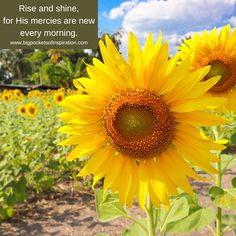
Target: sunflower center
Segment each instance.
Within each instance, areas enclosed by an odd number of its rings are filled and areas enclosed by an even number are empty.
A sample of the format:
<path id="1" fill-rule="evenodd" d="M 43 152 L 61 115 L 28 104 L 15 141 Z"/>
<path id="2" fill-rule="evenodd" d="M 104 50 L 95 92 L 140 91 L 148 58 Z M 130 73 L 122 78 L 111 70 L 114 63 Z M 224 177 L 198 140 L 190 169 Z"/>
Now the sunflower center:
<path id="1" fill-rule="evenodd" d="M 146 91 L 140 90 L 132 90 L 128 91 L 124 91 L 110 99 L 104 111 L 103 121 L 104 131 L 108 138 L 108 139 L 118 152 L 130 157 L 141 157 L 145 158 L 154 156 L 165 150 L 171 143 L 174 137 L 175 125 L 172 115 L 162 98 Z"/>
<path id="2" fill-rule="evenodd" d="M 236 63 L 234 59 L 229 55 L 222 52 L 214 52 L 207 57 L 202 60 L 201 66 L 210 65 L 211 65 L 211 68 L 209 72 L 204 78 L 203 80 L 205 81 L 215 76 L 221 76 L 220 80 L 209 90 L 212 93 L 223 93 L 228 91 L 236 85 Z"/>
<path id="3" fill-rule="evenodd" d="M 220 84 L 224 83 L 225 79 L 226 81 L 230 74 L 230 72 L 228 66 L 219 61 L 215 61 L 211 63 L 210 62 L 211 68 L 209 72 L 206 77 L 206 79 L 210 79 L 211 77 L 218 76 L 220 75 L 221 77 L 220 82 L 219 80 L 218 84 L 222 83 Z"/>
<path id="4" fill-rule="evenodd" d="M 31 114 L 34 114 L 35 110 L 32 106 L 31 108 L 30 106 L 29 111 Z"/>
<path id="5" fill-rule="evenodd" d="M 151 110 L 144 106 L 135 106 L 127 105 L 122 107 L 117 111 L 117 114 L 114 123 L 116 125 L 116 129 L 126 140 L 130 140 L 130 141 L 139 139 L 151 134 L 154 123 L 155 118 L 152 110 Z"/>

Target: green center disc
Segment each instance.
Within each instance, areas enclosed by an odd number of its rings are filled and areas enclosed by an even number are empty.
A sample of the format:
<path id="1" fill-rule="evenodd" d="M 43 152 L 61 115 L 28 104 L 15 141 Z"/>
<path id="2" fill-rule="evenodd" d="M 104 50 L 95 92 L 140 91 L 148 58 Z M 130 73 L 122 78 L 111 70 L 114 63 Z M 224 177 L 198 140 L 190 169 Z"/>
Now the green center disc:
<path id="1" fill-rule="evenodd" d="M 118 129 L 121 135 L 122 135 L 124 139 L 131 141 L 140 139 L 145 137 L 152 133 L 154 125 L 154 122 L 155 118 L 152 110 L 142 106 L 124 106 L 117 111 L 116 122 L 115 120 L 117 131 Z"/>

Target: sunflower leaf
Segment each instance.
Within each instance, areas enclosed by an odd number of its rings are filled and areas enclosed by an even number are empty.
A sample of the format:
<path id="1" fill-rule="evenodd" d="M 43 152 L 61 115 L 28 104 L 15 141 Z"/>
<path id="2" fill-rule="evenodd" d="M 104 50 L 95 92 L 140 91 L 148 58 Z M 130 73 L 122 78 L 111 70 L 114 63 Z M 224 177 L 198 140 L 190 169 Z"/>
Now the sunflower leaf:
<path id="1" fill-rule="evenodd" d="M 222 218 L 222 222 L 225 226 L 226 225 L 232 226 L 231 227 L 236 229 L 236 215 L 223 215 Z"/>
<path id="2" fill-rule="evenodd" d="M 236 144 L 236 133 L 235 133 L 231 136 L 230 140 L 232 144 Z"/>
<path id="3" fill-rule="evenodd" d="M 236 177 L 234 177 L 231 182 L 234 189 L 235 187 L 236 189 Z"/>
<path id="4" fill-rule="evenodd" d="M 148 234 L 147 230 L 144 229 L 147 228 L 147 222 L 145 218 L 141 218 L 143 219 L 138 219 L 137 222 L 135 222 L 128 227 L 128 228 L 124 230 L 121 236 L 148 236 Z"/>
<path id="5" fill-rule="evenodd" d="M 182 233 L 189 232 L 198 231 L 202 229 L 206 226 L 210 224 L 215 219 L 215 215 L 214 211 L 210 208 L 201 208 L 195 212 L 181 220 L 182 221 L 176 221 L 171 223 L 167 225 L 166 230 L 165 232 L 170 233 Z"/>
<path id="6" fill-rule="evenodd" d="M 234 188 L 235 189 L 224 190 L 218 187 L 214 186 L 209 189 L 209 194 L 213 203 L 218 207 L 231 210 L 236 210 L 236 189 Z"/>
<path id="7" fill-rule="evenodd" d="M 98 217 L 101 222 L 107 222 L 115 219 L 121 217 L 126 217 L 128 214 L 125 208 L 120 205 L 119 200 L 117 194 L 111 193 L 106 193 L 104 197 L 103 196 L 103 192 L 100 190 L 95 190 L 95 196 L 96 210 Z"/>
<path id="8" fill-rule="evenodd" d="M 178 198 L 180 199 L 175 199 L 170 210 L 167 212 L 162 211 L 161 223 L 161 227 L 160 228 L 161 232 L 165 232 L 166 229 L 171 222 L 179 221 L 180 220 L 187 216 L 189 213 L 189 207 L 188 202 L 186 198 Z"/>

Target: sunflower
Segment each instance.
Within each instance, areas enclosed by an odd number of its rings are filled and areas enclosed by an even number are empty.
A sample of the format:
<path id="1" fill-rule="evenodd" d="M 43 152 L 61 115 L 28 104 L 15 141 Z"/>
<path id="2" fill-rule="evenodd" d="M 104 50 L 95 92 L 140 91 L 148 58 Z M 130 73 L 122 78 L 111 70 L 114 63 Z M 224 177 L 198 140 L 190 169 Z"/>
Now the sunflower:
<path id="1" fill-rule="evenodd" d="M 48 98 L 46 95 L 42 95 L 41 98 L 44 102 L 47 102 Z"/>
<path id="2" fill-rule="evenodd" d="M 52 107 L 51 103 L 50 103 L 46 101 L 44 104 L 47 109 L 50 109 Z"/>
<path id="3" fill-rule="evenodd" d="M 16 100 L 21 100 L 24 96 L 21 92 L 20 90 L 16 89 L 13 91 L 14 97 Z"/>
<path id="4" fill-rule="evenodd" d="M 211 66 L 211 69 L 207 75 L 202 79 L 205 81 L 214 76 L 221 76 L 221 78 L 209 91 L 210 96 L 221 96 L 227 98 L 227 101 L 225 105 L 225 108 L 236 111 L 236 48 L 236 29 L 231 33 L 229 24 L 221 29 L 218 34 L 216 28 L 215 28 L 209 33 L 205 30 L 202 35 L 194 34 L 192 38 L 184 41 L 184 42 L 180 48 L 180 56 L 183 61 L 191 55 L 191 65 L 193 70 L 209 65 Z"/>
<path id="5" fill-rule="evenodd" d="M 11 93 L 5 93 L 2 95 L 2 99 L 4 102 L 8 102 L 12 100 L 12 96 Z"/>
<path id="6" fill-rule="evenodd" d="M 101 40 L 99 44 L 104 63 L 95 58 L 92 65 L 87 65 L 87 71 L 90 78 L 81 78 L 74 81 L 74 85 L 80 89 L 81 84 L 85 87 L 88 95 L 78 94 L 66 97 L 61 104 L 67 111 L 59 115 L 68 125 L 63 127 L 58 131 L 70 134 L 68 139 L 59 144 L 64 145 L 77 145 L 68 156 L 68 160 L 79 158 L 88 157 L 87 163 L 78 175 L 85 176 L 92 173 L 94 178 L 94 184 L 100 179 L 104 177 L 104 193 L 109 189 L 114 192 L 118 192 L 119 199 L 122 205 L 131 206 L 136 195 L 140 205 L 143 209 L 148 195 L 157 208 L 162 202 L 167 208 L 169 204 L 169 195 L 178 195 L 179 188 L 190 194 L 193 190 L 188 180 L 188 176 L 197 179 L 203 179 L 189 166 L 190 162 L 198 166 L 208 173 L 217 173 L 210 163 L 219 161 L 209 150 L 216 149 L 224 149 L 223 145 L 214 143 L 209 140 L 203 140 L 196 126 L 204 126 L 225 123 L 225 119 L 200 111 L 209 106 L 215 106 L 224 102 L 224 99 L 214 97 L 206 99 L 205 94 L 210 88 L 218 82 L 219 78 L 215 77 L 204 82 L 200 82 L 209 71 L 211 66 L 204 67 L 189 74 L 190 61 L 186 61 L 176 67 L 178 58 L 174 57 L 168 61 L 168 43 L 161 44 L 161 36 L 155 44 L 150 33 L 143 51 L 135 36 L 130 32 L 128 50 L 128 63 L 119 53 L 107 35 L 105 39 L 106 46 Z"/>
<path id="7" fill-rule="evenodd" d="M 53 96 L 54 101 L 57 103 L 63 102 L 62 101 L 64 98 L 64 92 L 56 92 Z"/>
<path id="8" fill-rule="evenodd" d="M 37 115 L 38 111 L 37 106 L 36 108 L 35 104 L 31 103 L 29 104 L 27 104 L 26 108 L 26 112 L 29 116 L 33 117 Z"/>
<path id="9" fill-rule="evenodd" d="M 18 113 L 23 116 L 26 115 L 27 111 L 26 113 L 27 108 L 26 105 L 20 105 L 18 108 Z"/>

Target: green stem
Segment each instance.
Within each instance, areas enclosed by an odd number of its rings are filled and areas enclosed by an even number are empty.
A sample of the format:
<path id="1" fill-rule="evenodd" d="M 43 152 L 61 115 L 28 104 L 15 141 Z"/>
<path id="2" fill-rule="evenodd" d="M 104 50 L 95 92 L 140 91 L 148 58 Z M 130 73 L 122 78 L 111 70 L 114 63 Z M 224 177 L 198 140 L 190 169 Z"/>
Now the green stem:
<path id="1" fill-rule="evenodd" d="M 156 225 L 155 223 L 154 214 L 156 214 L 156 211 L 151 201 L 150 197 L 149 196 L 147 203 L 146 212 L 147 216 L 147 220 L 148 234 L 150 236 L 155 236 L 155 227 L 156 229 L 155 225 Z"/>
<path id="2" fill-rule="evenodd" d="M 217 236 L 221 236 L 222 234 L 222 209 L 219 207 L 217 207 L 216 222 L 216 234 Z M 219 163 L 221 162 L 217 163 L 216 169 L 218 170 L 218 174 L 216 176 L 216 186 L 221 188 L 222 186 L 222 182 L 221 167 L 221 163 Z M 219 157 L 220 159 L 220 154 Z"/>
<path id="3" fill-rule="evenodd" d="M 221 236 L 223 235 L 222 226 L 222 209 L 219 207 L 217 207 L 216 218 L 216 234 L 217 236 Z M 216 164 L 216 168 L 218 172 L 218 174 L 216 176 L 216 186 L 221 188 L 222 186 L 222 173 L 221 162 L 219 162 Z M 220 133 L 220 128 L 219 126 L 217 127 L 213 127 L 213 131 L 215 136 L 215 139 L 216 141 L 222 138 L 223 135 L 221 131 Z M 217 155 L 220 160 L 221 160 L 221 155 L 219 151 L 217 154 Z"/>

